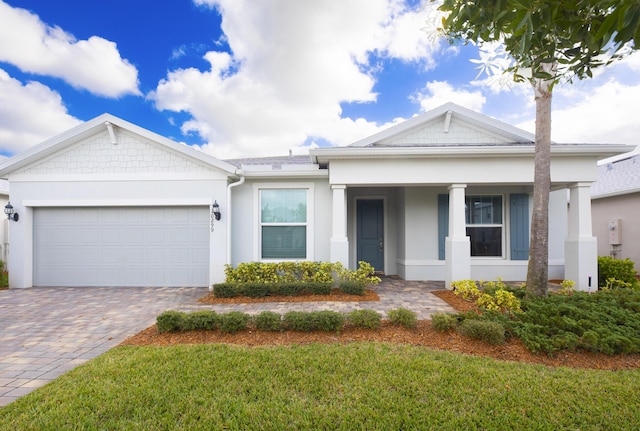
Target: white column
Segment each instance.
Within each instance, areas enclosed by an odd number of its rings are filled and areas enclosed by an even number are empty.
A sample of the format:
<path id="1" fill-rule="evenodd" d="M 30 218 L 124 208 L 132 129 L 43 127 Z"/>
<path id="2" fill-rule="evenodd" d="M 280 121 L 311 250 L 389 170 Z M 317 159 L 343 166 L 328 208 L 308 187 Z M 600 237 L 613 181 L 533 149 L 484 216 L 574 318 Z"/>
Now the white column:
<path id="1" fill-rule="evenodd" d="M 465 191 L 466 185 L 462 184 L 452 184 L 449 188 L 449 233 L 445 241 L 445 287 L 449 289 L 451 281 L 470 279 L 470 242 L 469 238 L 466 234 L 465 211 Z"/>
<path id="2" fill-rule="evenodd" d="M 591 183 L 576 183 L 570 187 L 570 197 L 568 219 L 568 236 L 565 242 L 565 279 L 575 281 L 577 290 L 590 291 L 597 290 L 598 279 L 597 256 L 597 238 L 592 235 L 591 206 L 591 200 L 590 193 Z"/>
<path id="3" fill-rule="evenodd" d="M 331 262 L 340 262 L 347 268 L 349 264 L 349 247 L 347 235 L 347 206 L 346 185 L 332 185 L 331 188 L 333 193 L 332 208 L 332 235 L 330 241 L 330 254 Z"/>

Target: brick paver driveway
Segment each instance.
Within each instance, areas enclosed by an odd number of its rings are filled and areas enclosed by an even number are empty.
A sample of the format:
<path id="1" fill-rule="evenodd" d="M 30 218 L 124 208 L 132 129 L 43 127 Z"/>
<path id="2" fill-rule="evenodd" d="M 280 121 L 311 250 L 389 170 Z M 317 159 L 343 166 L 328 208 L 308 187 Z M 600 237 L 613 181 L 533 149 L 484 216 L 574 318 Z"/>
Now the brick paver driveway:
<path id="1" fill-rule="evenodd" d="M 105 352 L 120 343 L 128 337 L 153 324 L 158 314 L 167 309 L 180 308 L 180 304 L 193 302 L 207 293 L 207 288 L 43 288 L 0 290 L 0 406 L 3 406 L 45 384 L 77 366 Z"/>

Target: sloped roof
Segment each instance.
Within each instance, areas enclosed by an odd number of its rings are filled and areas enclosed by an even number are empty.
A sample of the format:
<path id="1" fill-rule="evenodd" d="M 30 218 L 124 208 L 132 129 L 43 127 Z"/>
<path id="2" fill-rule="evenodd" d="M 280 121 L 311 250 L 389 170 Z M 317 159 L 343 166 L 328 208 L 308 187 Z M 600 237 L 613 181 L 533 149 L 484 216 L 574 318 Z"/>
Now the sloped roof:
<path id="1" fill-rule="evenodd" d="M 591 192 L 592 198 L 601 198 L 631 193 L 640 192 L 640 155 L 636 155 L 620 160 L 598 166 L 598 180 L 592 185 Z"/>
<path id="2" fill-rule="evenodd" d="M 10 173 L 30 164 L 60 151 L 94 134 L 98 131 L 107 129 L 111 127 L 124 129 L 181 154 L 204 164 L 221 170 L 230 174 L 234 174 L 236 170 L 234 166 L 184 144 L 180 144 L 169 139 L 107 113 L 97 117 L 39 144 L 0 163 L 0 178 L 5 177 Z"/>
<path id="3" fill-rule="evenodd" d="M 254 166 L 258 165 L 263 166 L 269 166 L 276 167 L 284 165 L 307 165 L 312 163 L 309 155 L 292 155 L 288 156 L 260 157 L 247 158 L 229 159 L 223 161 L 239 168 L 246 166 Z"/>

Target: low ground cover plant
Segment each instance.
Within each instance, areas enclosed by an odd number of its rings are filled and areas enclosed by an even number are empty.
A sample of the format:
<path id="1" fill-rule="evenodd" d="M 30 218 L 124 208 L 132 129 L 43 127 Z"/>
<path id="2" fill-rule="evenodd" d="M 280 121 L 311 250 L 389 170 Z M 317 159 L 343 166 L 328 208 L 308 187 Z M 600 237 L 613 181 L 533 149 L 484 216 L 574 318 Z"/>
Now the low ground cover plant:
<path id="1" fill-rule="evenodd" d="M 234 269 L 230 264 L 225 267 L 226 278 L 224 283 L 214 284 L 213 289 L 214 296 L 224 298 L 243 296 L 254 297 L 262 297 L 280 295 L 291 296 L 309 294 L 327 295 L 331 293 L 332 286 L 336 286 L 345 293 L 350 294 L 363 295 L 366 287 L 375 285 L 381 281 L 375 274 L 373 266 L 363 261 L 359 262 L 358 270 L 349 270 L 339 263 L 317 262 L 304 262 L 295 262 L 265 263 L 257 262 L 241 263 Z"/>
<path id="2" fill-rule="evenodd" d="M 603 290 L 590 294 L 586 292 L 574 291 L 569 295 L 551 295 L 544 297 L 522 298 L 521 311 L 506 313 L 496 310 L 486 309 L 481 313 L 458 313 L 449 317 L 441 315 L 433 315 L 433 323 L 435 328 L 443 331 L 458 330 L 470 320 L 492 322 L 501 325 L 505 337 L 518 337 L 530 351 L 554 354 L 561 350 L 582 350 L 610 354 L 640 353 L 640 291 L 632 289 L 619 289 L 617 290 Z M 466 332 L 491 343 L 493 330 L 486 329 L 478 330 L 478 323 L 472 323 L 474 330 Z M 496 325 L 496 333 L 500 332 Z"/>

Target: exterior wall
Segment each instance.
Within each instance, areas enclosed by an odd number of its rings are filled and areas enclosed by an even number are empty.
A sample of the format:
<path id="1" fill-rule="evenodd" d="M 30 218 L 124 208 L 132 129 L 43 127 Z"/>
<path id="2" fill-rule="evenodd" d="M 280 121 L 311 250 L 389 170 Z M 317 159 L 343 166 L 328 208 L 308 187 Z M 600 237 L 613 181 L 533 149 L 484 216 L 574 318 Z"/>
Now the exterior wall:
<path id="1" fill-rule="evenodd" d="M 640 269 L 640 224 L 638 216 L 640 213 L 640 192 L 633 193 L 604 198 L 591 199 L 592 210 L 593 232 L 598 239 L 598 256 L 612 256 L 613 247 L 609 243 L 609 235 L 608 224 L 611 219 L 620 219 L 621 223 L 621 245 L 615 257 L 621 259 L 630 258 L 635 264 L 636 269 Z"/>
<path id="2" fill-rule="evenodd" d="M 478 153 L 478 157 L 468 156 L 464 158 L 458 157 L 435 157 L 427 158 L 419 157 L 349 160 L 335 160 L 330 163 L 330 184 L 343 184 L 355 186 L 368 186 L 383 185 L 388 186 L 413 185 L 484 184 L 533 184 L 533 157 L 499 157 L 487 158 Z M 594 158 L 581 158 L 557 157 L 552 160 L 551 172 L 552 183 L 563 184 L 596 180 L 597 174 Z"/>
<path id="3" fill-rule="evenodd" d="M 445 280 L 445 262 L 438 257 L 438 220 L 437 203 L 438 195 L 447 193 L 446 187 L 408 187 L 402 189 L 404 204 L 400 225 L 402 229 L 397 232 L 405 237 L 398 241 L 406 246 L 397 259 L 398 275 L 407 280 Z M 567 235 L 567 192 L 563 189 L 551 193 L 550 197 L 549 244 L 550 269 L 550 278 L 564 278 L 564 241 Z M 471 258 L 471 278 L 476 279 L 493 280 L 499 277 L 513 281 L 525 281 L 528 262 L 511 260 L 507 258 Z M 466 194 L 502 194 L 506 200 L 510 193 L 531 193 L 530 188 L 521 186 L 489 187 L 475 186 L 466 190 Z M 508 227 L 505 232 L 505 248 L 510 242 Z M 509 206 L 505 205 L 505 219 L 509 220 Z M 531 214 L 532 208 L 531 201 L 528 209 Z"/>
<path id="4" fill-rule="evenodd" d="M 313 242 L 312 256 L 308 256 L 308 260 L 319 261 L 330 261 L 330 252 L 332 193 L 327 179 L 281 178 L 275 180 L 255 179 L 247 179 L 243 185 L 233 188 L 231 196 L 232 204 L 232 216 L 231 237 L 233 241 L 231 248 L 231 264 L 236 266 L 240 263 L 260 260 L 258 253 L 259 240 L 258 236 L 259 218 L 257 203 L 254 195 L 256 188 L 272 186 L 290 188 L 313 186 L 313 219 L 311 223 Z"/>
<path id="5" fill-rule="evenodd" d="M 9 222 L 4 214 L 4 207 L 8 204 L 9 200 L 8 196 L 0 194 L 0 206 L 3 212 L 0 215 L 0 259 L 8 265 L 9 253 L 9 243 L 8 228 Z"/>
<path id="6" fill-rule="evenodd" d="M 117 143 L 113 143 L 106 129 L 39 160 L 9 175 L 11 187 L 11 202 L 21 219 L 8 225 L 11 238 L 12 255 L 9 261 L 10 287 L 29 287 L 33 285 L 33 208 L 44 207 L 189 206 L 209 206 L 217 201 L 224 216 L 210 230 L 210 282 L 214 283 L 224 280 L 224 270 L 226 242 L 226 218 L 224 214 L 228 208 L 226 200 L 227 173 L 154 142 L 119 128 L 116 133 Z"/>

